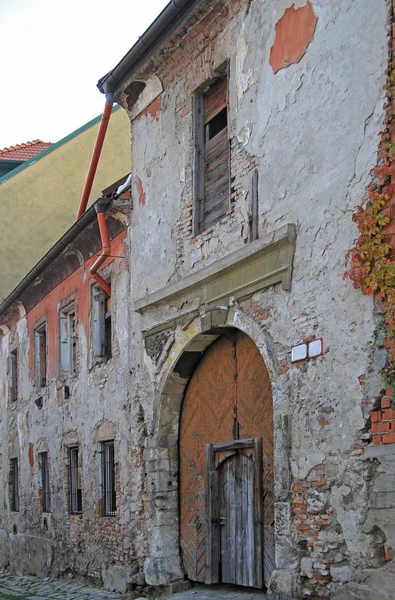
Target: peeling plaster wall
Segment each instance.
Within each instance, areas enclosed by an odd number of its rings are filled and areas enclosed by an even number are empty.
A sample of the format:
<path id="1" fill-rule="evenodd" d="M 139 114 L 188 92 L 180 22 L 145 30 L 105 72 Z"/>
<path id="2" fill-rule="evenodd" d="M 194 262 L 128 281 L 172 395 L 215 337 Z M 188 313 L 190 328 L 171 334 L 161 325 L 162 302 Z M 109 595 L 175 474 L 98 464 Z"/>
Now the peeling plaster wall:
<path id="1" fill-rule="evenodd" d="M 350 216 L 354 205 L 363 200 L 375 161 L 382 122 L 388 51 L 387 40 L 388 4 L 383 0 L 374 3 L 315 0 L 310 3 L 318 20 L 312 37 L 300 61 L 274 73 L 268 59 L 275 39 L 275 26 L 292 3 L 288 1 L 206 2 L 180 34 L 176 35 L 134 76 L 141 81 L 155 72 L 164 87 L 155 117 L 147 112 L 132 122 L 132 152 L 135 206 L 131 230 L 134 295 L 141 298 L 213 262 L 248 243 L 248 192 L 252 169 L 259 169 L 259 235 L 267 234 L 285 223 L 296 223 L 297 237 L 290 293 L 276 286 L 235 304 L 241 313 L 256 321 L 265 335 L 273 362 L 272 379 L 278 456 L 287 456 L 289 467 L 278 465 L 276 488 L 278 520 L 283 523 L 277 538 L 277 567 L 272 586 L 278 597 L 317 593 L 325 596 L 330 588 L 362 575 L 362 569 L 383 564 L 383 544 L 370 528 L 364 530 L 371 465 L 363 458 L 363 448 L 370 440 L 367 430 L 368 417 L 382 386 L 378 373 L 385 360 L 383 350 L 368 347 L 375 325 L 372 300 L 361 296 L 343 277 L 345 255 L 357 233 Z M 230 62 L 230 122 L 232 187 L 231 211 L 222 221 L 194 239 L 192 235 L 193 156 L 192 94 L 228 58 Z M 142 310 L 142 328 L 148 331 L 182 314 L 205 310 L 196 302 L 177 310 L 167 304 Z M 290 347 L 310 338 L 324 337 L 324 355 L 318 359 L 291 365 Z M 176 362 L 173 351 L 178 329 L 165 337 L 172 365 Z M 154 362 L 146 355 L 145 368 L 160 390 Z M 320 509 L 309 511 L 318 492 L 322 495 Z M 151 419 L 151 391 L 143 402 Z M 295 572 L 301 574 L 297 591 L 293 588 Z M 144 204 L 136 202 L 142 189 L 146 195 Z M 364 387 L 364 375 L 369 372 L 369 383 Z M 307 2 L 297 1 L 296 10 Z"/>
<path id="2" fill-rule="evenodd" d="M 104 266 L 106 276 L 111 276 L 112 298 L 112 357 L 103 363 L 93 364 L 91 339 L 93 327 L 91 303 L 91 286 L 93 282 L 86 274 L 94 259 L 90 260 L 56 287 L 0 339 L 0 490 L 0 569 L 8 568 L 19 573 L 56 576 L 68 573 L 79 574 L 105 583 L 106 587 L 125 591 L 129 584 L 143 584 L 142 566 L 147 551 L 144 516 L 145 480 L 141 465 L 142 446 L 146 435 L 144 417 L 138 398 L 138 388 L 131 377 L 129 357 L 130 339 L 130 281 L 123 233 L 112 241 L 112 253 L 119 258 L 108 258 Z M 59 376 L 59 309 L 72 299 L 75 301 L 77 320 L 77 374 L 65 379 Z M 99 442 L 114 439 L 116 472 L 117 516 L 103 517 L 100 512 L 99 475 L 100 465 Z M 78 445 L 81 464 L 82 515 L 69 514 L 67 450 L 70 445 Z M 35 386 L 34 369 L 34 329 L 44 318 L 47 324 L 47 386 L 39 389 Z M 48 452 L 52 512 L 42 513 L 39 465 L 39 452 Z M 10 512 L 9 458 L 19 458 L 20 512 Z M 18 347 L 18 399 L 10 403 L 8 362 L 9 350 Z"/>
<path id="3" fill-rule="evenodd" d="M 81 375 L 74 381 L 71 400 L 58 407 L 54 381 L 48 396 L 48 415 L 43 419 L 34 406 L 27 359 L 23 357 L 23 402 L 12 411 L 3 397 L 0 424 L 3 439 L 19 439 L 25 465 L 21 485 L 27 490 L 34 478 L 28 465 L 28 444 L 50 444 L 51 455 L 62 457 L 52 465 L 59 498 L 48 533 L 44 535 L 36 513 L 26 511 L 14 516 L 21 534 L 36 535 L 45 541 L 42 554 L 48 558 L 47 540 L 54 544 L 53 572 L 67 569 L 95 576 L 102 569 L 108 586 L 117 568 L 126 564 L 121 580 L 163 585 L 184 577 L 178 535 L 178 419 L 187 377 L 177 372 L 177 360 L 189 351 L 203 352 L 222 327 L 235 327 L 249 334 L 261 352 L 271 376 L 274 407 L 275 447 L 276 568 L 270 588 L 276 598 L 293 599 L 307 595 L 337 593 L 347 582 L 358 587 L 367 568 L 375 572 L 384 562 L 384 541 L 368 518 L 368 499 L 376 465 L 364 457 L 364 448 L 370 441 L 366 422 L 382 386 L 377 374 L 385 361 L 383 352 L 368 345 L 375 326 L 372 298 L 364 297 L 342 278 L 345 254 L 357 234 L 349 212 L 363 197 L 374 165 L 382 121 L 387 62 L 387 1 L 311 0 L 312 8 L 318 19 L 313 37 L 300 61 L 274 74 L 269 62 L 277 23 L 291 3 L 284 0 L 209 0 L 198 5 L 194 15 L 132 79 L 144 82 L 156 78 L 130 110 L 132 125 L 133 212 L 127 234 L 130 281 L 125 271 L 120 272 L 113 300 L 119 353 L 112 364 L 88 369 L 89 336 L 81 325 L 79 332 L 82 360 Z M 195 302 L 154 305 L 135 313 L 132 303 L 249 244 L 249 190 L 252 170 L 258 169 L 259 235 L 269 234 L 288 222 L 296 224 L 297 234 L 290 291 L 277 284 L 239 301 L 228 298 L 214 308 Z M 197 237 L 192 237 L 193 159 L 192 93 L 229 59 L 232 196 L 230 211 L 220 222 Z M 68 521 L 63 496 L 64 467 L 59 433 L 77 436 L 83 446 L 83 466 L 88 499 L 98 482 L 93 442 L 96 427 L 107 420 L 117 428 L 121 485 L 119 528 L 102 535 L 92 498 L 84 511 L 83 526 Z M 290 348 L 304 340 L 323 336 L 324 354 L 316 359 L 290 364 Z M 6 498 L 2 503 L 0 541 L 6 538 L 6 564 L 15 547 Z M 1 339 L 0 379 L 7 381 L 5 358 L 16 334 L 13 330 Z M 103 546 L 120 539 L 114 567 L 106 568 Z M 24 317 L 17 326 L 26 357 L 30 342 Z M 6 489 L 8 453 L 3 444 L 0 487 Z M 119 100 L 127 107 L 132 81 L 127 82 Z M 384 568 L 376 575 L 378 590 L 388 573 Z"/>

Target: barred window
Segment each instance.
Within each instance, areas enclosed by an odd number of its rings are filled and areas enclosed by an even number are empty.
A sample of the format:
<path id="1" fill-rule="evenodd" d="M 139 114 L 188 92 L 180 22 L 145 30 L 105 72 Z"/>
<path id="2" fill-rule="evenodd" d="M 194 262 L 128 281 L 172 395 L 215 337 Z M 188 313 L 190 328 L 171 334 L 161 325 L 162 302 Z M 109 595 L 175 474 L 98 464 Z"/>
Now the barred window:
<path id="1" fill-rule="evenodd" d="M 69 506 L 71 514 L 78 514 L 82 513 L 82 490 L 80 485 L 79 458 L 78 447 L 70 447 L 68 450 L 69 474 Z"/>
<path id="2" fill-rule="evenodd" d="M 114 441 L 112 440 L 101 443 L 101 469 L 102 513 L 105 516 L 112 516 L 116 514 L 116 493 L 115 470 L 114 445 Z"/>
<path id="3" fill-rule="evenodd" d="M 41 478 L 40 485 L 41 483 L 42 503 L 42 512 L 51 512 L 51 496 L 49 480 L 48 452 L 43 452 L 39 454 L 40 474 Z"/>
<path id="4" fill-rule="evenodd" d="M 19 502 L 19 476 L 18 459 L 13 457 L 10 461 L 10 499 L 11 511 L 16 512 L 20 511 Z"/>

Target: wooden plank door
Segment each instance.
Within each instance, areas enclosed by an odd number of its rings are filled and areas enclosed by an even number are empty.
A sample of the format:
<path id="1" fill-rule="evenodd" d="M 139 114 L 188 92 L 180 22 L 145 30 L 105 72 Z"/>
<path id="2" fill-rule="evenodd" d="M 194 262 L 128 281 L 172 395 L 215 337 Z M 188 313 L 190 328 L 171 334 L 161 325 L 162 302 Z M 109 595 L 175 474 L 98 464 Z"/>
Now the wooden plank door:
<path id="1" fill-rule="evenodd" d="M 262 588 L 262 572 L 262 439 L 254 438 L 206 445 L 207 471 L 206 488 L 207 574 L 207 583 L 220 582 Z M 215 470 L 213 470 L 216 461 L 215 452 L 233 452 L 220 462 Z"/>

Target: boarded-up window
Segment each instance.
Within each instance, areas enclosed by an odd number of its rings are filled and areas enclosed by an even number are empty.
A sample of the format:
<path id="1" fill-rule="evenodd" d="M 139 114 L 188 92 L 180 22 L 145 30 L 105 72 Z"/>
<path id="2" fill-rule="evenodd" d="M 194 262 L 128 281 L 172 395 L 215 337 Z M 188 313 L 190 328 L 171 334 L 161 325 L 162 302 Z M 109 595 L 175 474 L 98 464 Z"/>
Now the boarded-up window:
<path id="1" fill-rule="evenodd" d="M 194 233 L 196 235 L 214 224 L 224 216 L 229 207 L 230 197 L 230 179 L 229 156 L 227 84 L 228 78 L 224 76 L 210 87 L 205 93 L 196 94 L 194 112 L 195 124 L 195 188 Z"/>
<path id="2" fill-rule="evenodd" d="M 47 335 L 46 324 L 44 324 L 35 330 L 35 379 L 37 387 L 46 387 L 47 369 Z"/>

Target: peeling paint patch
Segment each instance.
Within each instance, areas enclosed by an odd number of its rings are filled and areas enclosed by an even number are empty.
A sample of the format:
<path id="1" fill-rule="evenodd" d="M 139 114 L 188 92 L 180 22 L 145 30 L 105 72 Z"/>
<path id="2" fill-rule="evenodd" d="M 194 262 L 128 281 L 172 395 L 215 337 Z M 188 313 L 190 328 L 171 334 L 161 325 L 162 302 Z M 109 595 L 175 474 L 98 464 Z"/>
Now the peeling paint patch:
<path id="1" fill-rule="evenodd" d="M 34 445 L 33 443 L 29 443 L 29 451 L 28 449 L 29 462 L 32 469 L 34 465 Z"/>
<path id="2" fill-rule="evenodd" d="M 252 125 L 250 121 L 248 121 L 242 128 L 238 134 L 237 137 L 238 141 L 245 147 L 248 143 L 251 136 L 252 130 Z"/>
<path id="3" fill-rule="evenodd" d="M 135 118 L 133 122 L 137 122 L 138 121 L 142 118 L 148 116 L 149 116 L 153 119 L 158 121 L 159 119 L 158 115 L 160 106 L 160 96 L 159 96 L 143 111 Z"/>
<path id="4" fill-rule="evenodd" d="M 283 15 L 276 25 L 276 34 L 274 43 L 271 49 L 270 58 L 269 62 L 275 74 L 281 69 L 287 67 L 291 64 L 298 63 L 305 53 L 309 44 L 313 37 L 317 22 L 317 18 L 313 10 L 311 3 L 307 2 L 305 6 L 295 10 L 294 3 L 290 8 L 286 9 Z"/>
<path id="5" fill-rule="evenodd" d="M 146 197 L 146 193 L 144 192 L 141 179 L 137 176 L 135 176 L 135 181 L 137 189 L 139 200 L 139 204 L 144 205 L 145 205 Z"/>

